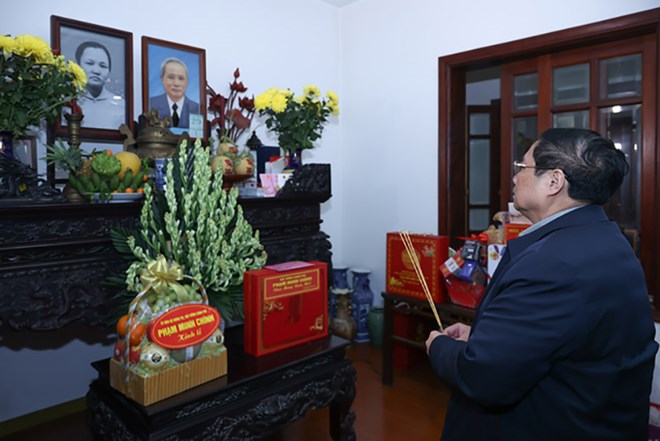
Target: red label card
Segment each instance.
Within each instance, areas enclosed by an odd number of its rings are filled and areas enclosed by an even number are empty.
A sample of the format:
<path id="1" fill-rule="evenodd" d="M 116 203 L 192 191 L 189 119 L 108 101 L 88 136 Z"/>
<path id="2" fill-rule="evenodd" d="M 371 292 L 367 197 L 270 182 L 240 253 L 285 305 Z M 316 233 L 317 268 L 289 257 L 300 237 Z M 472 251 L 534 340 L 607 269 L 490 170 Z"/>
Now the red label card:
<path id="1" fill-rule="evenodd" d="M 206 305 L 198 304 L 188 304 L 174 308 L 152 321 L 149 328 L 149 336 L 150 340 L 162 347 L 169 349 L 181 349 L 201 343 L 208 339 L 217 329 L 220 324 L 220 315 L 216 309 Z"/>

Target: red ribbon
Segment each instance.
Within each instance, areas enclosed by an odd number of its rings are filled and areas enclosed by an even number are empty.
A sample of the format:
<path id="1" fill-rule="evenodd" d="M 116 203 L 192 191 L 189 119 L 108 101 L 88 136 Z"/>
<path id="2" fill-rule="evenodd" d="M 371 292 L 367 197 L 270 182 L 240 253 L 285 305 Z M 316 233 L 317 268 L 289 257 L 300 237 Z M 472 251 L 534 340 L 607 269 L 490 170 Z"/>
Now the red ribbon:
<path id="1" fill-rule="evenodd" d="M 457 238 L 465 241 L 467 240 L 471 240 L 480 242 L 487 245 L 489 241 L 489 236 L 485 233 L 481 233 L 477 235 L 473 233 L 470 237 L 457 237 Z"/>

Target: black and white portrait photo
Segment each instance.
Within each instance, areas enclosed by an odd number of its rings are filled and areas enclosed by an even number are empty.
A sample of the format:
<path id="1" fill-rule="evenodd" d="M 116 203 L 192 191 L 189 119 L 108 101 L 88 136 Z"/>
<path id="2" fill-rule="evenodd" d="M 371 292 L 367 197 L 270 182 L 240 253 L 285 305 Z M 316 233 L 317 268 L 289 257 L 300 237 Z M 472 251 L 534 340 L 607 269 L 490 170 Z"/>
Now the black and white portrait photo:
<path id="1" fill-rule="evenodd" d="M 79 96 L 77 102 L 81 109 L 84 117 L 81 123 L 81 135 L 92 135 L 97 131 L 117 131 L 120 125 L 125 123 L 130 124 L 133 117 L 131 113 L 132 91 L 132 34 L 108 28 L 53 16 L 51 20 L 53 37 L 53 45 L 66 59 L 75 61 L 87 74 L 87 84 L 84 90 Z M 66 128 L 67 121 L 63 116 L 57 125 Z M 70 108 L 64 107 L 63 114 L 70 112 Z"/>

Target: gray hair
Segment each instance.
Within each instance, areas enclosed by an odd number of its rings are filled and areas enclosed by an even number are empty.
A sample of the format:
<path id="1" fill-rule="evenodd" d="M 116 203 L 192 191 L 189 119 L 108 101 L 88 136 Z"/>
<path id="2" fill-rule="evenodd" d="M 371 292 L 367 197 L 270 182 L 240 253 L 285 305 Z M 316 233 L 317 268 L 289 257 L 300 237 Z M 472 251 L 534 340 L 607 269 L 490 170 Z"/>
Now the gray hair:
<path id="1" fill-rule="evenodd" d="M 160 70 L 160 76 L 161 80 L 164 76 L 165 70 L 166 65 L 170 63 L 177 63 L 181 65 L 184 69 L 186 73 L 186 77 L 188 77 L 188 72 L 187 67 L 185 63 L 179 59 L 174 57 L 168 57 L 161 63 Z"/>

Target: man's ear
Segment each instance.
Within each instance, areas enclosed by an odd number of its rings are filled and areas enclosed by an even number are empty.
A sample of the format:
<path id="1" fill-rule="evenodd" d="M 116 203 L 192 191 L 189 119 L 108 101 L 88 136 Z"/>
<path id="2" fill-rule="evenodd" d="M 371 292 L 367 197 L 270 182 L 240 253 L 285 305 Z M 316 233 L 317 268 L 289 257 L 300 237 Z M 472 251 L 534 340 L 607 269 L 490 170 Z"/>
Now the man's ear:
<path id="1" fill-rule="evenodd" d="M 550 194 L 557 194 L 561 192 L 567 185 L 566 177 L 562 170 L 558 169 L 554 169 L 547 172 L 547 184 Z"/>

